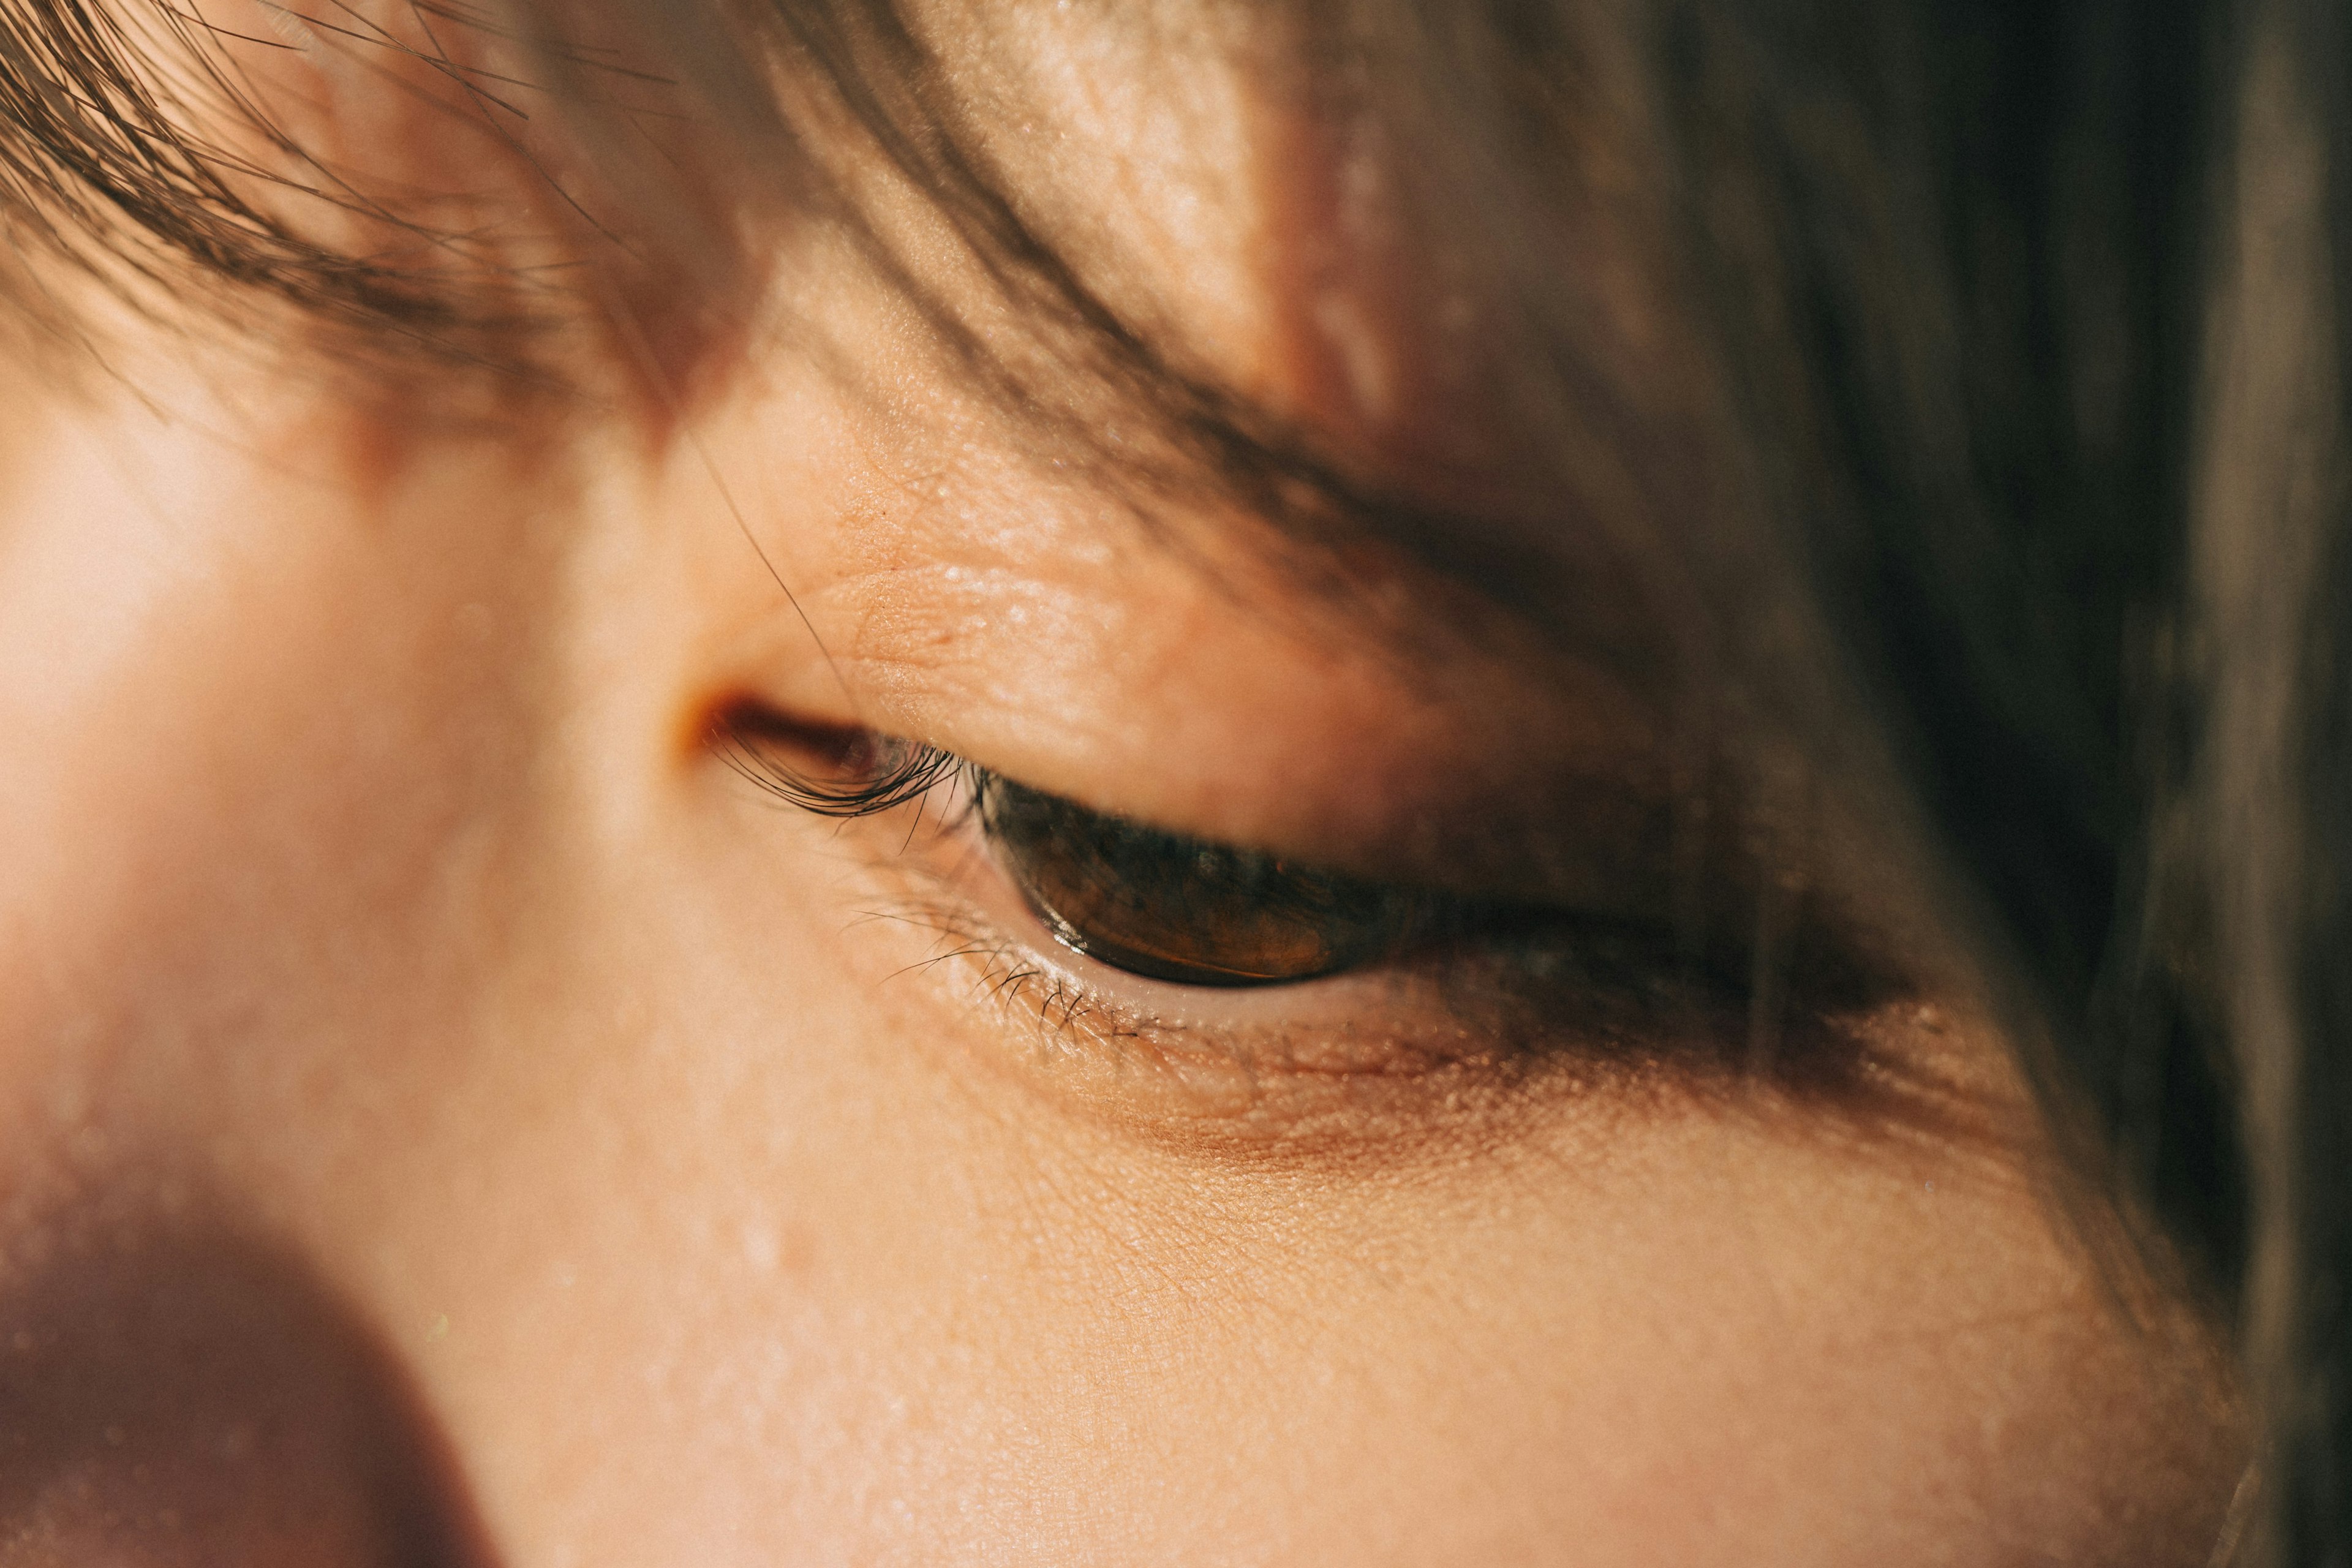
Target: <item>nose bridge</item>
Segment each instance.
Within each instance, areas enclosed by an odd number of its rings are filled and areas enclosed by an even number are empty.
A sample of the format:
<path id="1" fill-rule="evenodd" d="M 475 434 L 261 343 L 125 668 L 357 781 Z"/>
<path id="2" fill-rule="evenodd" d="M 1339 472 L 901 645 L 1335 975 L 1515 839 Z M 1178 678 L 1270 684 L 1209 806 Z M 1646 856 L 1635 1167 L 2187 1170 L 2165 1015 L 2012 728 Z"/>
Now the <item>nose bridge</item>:
<path id="1" fill-rule="evenodd" d="M 284 462 L 223 435 L 125 416 L 60 429 L 54 457 L 13 496 L 7 554 L 0 560 L 0 754 L 12 847 L 16 942 L 52 948 L 48 963 L 71 973 L 75 942 L 131 944 L 109 957 L 108 986 L 132 989 L 193 963 L 279 969 L 281 982 L 324 977 L 370 926 L 409 918 L 502 805 L 541 727 L 528 668 L 546 633 L 547 576 L 481 475 L 415 494 L 394 480 L 363 491 L 322 463 L 289 484 Z"/>

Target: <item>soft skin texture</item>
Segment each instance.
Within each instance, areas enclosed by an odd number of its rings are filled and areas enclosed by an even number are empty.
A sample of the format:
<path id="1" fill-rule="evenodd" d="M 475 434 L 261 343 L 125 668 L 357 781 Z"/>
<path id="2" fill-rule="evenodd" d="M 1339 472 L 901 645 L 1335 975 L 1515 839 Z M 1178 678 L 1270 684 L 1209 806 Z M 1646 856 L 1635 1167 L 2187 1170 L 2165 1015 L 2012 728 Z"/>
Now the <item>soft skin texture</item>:
<path id="1" fill-rule="evenodd" d="M 0 532 L 0 1563 L 466 1564 L 469 1568 L 876 1563 L 2202 1564 L 2242 1466 L 2228 1382 L 2198 1320 L 2055 1219 L 2044 1139 L 1965 990 L 1887 1002 L 1836 1036 L 1871 1065 L 1822 1086 L 1709 1077 L 1723 1038 L 1648 1039 L 1633 1069 L 1559 996 L 1547 1068 L 1506 1073 L 1423 993 L 1367 978 L 1206 1001 L 1133 987 L 1079 1007 L 1005 968 L 1072 966 L 932 821 L 825 822 L 764 797 L 703 742 L 726 704 L 932 740 L 1099 806 L 1250 843 L 1369 858 L 1396 813 L 1491 809 L 1530 770 L 1633 778 L 1657 715 L 1600 671 L 1469 651 L 1414 674 L 1266 574 L 1154 544 L 1079 479 L 1038 474 L 928 372 L 902 317 L 813 271 L 901 395 L 881 411 L 792 350 L 753 347 L 682 424 L 607 410 L 468 429 L 272 355 L 229 354 L 127 323 L 131 383 L 78 396 L 12 383 Z M 1249 279 L 1251 224 L 1200 231 L 1204 277 Z M 1230 333 L 1283 318 L 1279 287 L 1218 317 Z M 1118 1027 L 1120 1005 L 1186 1015 L 1190 1032 Z M 1212 508 L 1189 521 L 1215 540 L 1247 531 Z M 1463 781 L 1432 755 L 1497 758 Z"/>

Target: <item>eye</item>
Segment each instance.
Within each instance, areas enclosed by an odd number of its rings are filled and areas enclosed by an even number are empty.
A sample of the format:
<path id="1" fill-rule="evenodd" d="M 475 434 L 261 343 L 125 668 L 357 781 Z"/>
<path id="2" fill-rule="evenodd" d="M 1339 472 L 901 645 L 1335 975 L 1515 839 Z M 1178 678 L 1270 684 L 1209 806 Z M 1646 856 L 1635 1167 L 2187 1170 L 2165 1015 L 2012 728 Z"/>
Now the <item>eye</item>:
<path id="1" fill-rule="evenodd" d="M 810 729 L 749 704 L 723 712 L 709 735 L 715 754 L 765 794 L 808 813 L 842 820 L 906 815 L 870 842 L 877 864 L 906 868 L 860 915 L 901 917 L 932 944 L 909 968 L 970 956 L 988 998 L 1032 997 L 1036 1020 L 1108 1043 L 1146 1042 L 1176 1072 L 1185 1105 L 1205 1082 L 1230 1081 L 1236 1103 L 1258 1104 L 1273 1084 L 1407 1083 L 1426 1073 L 1474 1072 L 1498 1088 L 1556 1067 L 1581 1083 L 1601 1070 L 1766 1073 L 1814 1092 L 1874 1092 L 1864 1073 L 1878 1058 L 1854 1023 L 1916 998 L 1906 973 L 1881 965 L 1835 925 L 1797 925 L 1780 940 L 1777 984 L 1759 1005 L 1753 950 L 1627 909 L 1380 880 L 1276 854 L 1190 837 L 1019 783 L 932 746 L 864 731 Z M 1057 943 L 1087 963 L 1055 964 L 1043 949 Z M 1122 973 L 1187 993 L 1114 984 Z M 1328 976 L 1334 984 L 1281 990 Z"/>
<path id="2" fill-rule="evenodd" d="M 1447 938 L 1547 927 L 1552 920 L 1528 910 L 1377 883 L 1273 855 L 1181 836 L 1024 785 L 937 749 L 863 731 L 813 731 L 745 706 L 723 714 L 709 733 L 715 751 L 739 774 L 797 807 L 837 819 L 873 816 L 919 802 L 941 786 L 956 788 L 998 866 L 1049 933 L 1068 949 L 1110 967 L 1179 984 L 1229 988 L 1275 986 L 1356 969 Z"/>
<path id="3" fill-rule="evenodd" d="M 1147 977 L 1188 984 L 1234 987 L 1299 982 L 1370 963 L 1423 939 L 1446 921 L 1442 901 L 1297 864 L 1286 858 L 1185 837 L 1099 812 L 982 771 L 974 773 L 976 818 L 1003 867 L 1047 929 L 1065 945 L 1098 962 Z"/>

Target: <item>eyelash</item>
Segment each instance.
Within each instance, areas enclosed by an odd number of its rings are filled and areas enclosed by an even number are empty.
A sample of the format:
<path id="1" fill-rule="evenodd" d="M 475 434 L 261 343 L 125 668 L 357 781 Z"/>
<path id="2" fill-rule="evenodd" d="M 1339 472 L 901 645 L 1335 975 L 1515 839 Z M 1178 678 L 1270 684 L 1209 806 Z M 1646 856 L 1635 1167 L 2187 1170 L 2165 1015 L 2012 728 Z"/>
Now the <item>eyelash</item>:
<path id="1" fill-rule="evenodd" d="M 728 735 L 722 752 L 738 773 L 798 809 L 843 821 L 883 815 L 953 784 L 963 807 L 952 827 L 970 824 L 1057 946 L 1128 977 L 1221 990 L 1292 985 L 1366 967 L 1492 920 L 1493 912 L 1470 903 L 1339 876 L 1286 859 L 1166 832 L 1030 788 L 933 746 L 863 735 L 830 736 L 835 783 L 778 763 L 740 729 Z"/>
<path id="2" fill-rule="evenodd" d="M 1468 918 L 1439 920 L 1357 965 L 1291 982 L 1240 989 L 1153 980 L 1071 945 L 1045 917 L 991 828 L 989 791 L 1024 788 L 940 748 L 846 730 L 814 732 L 758 710 L 713 731 L 713 751 L 769 797 L 844 826 L 913 807 L 903 833 L 894 821 L 858 856 L 873 871 L 863 919 L 929 934 L 928 953 L 902 950 L 897 975 L 935 971 L 962 994 L 953 1005 L 995 1014 L 998 1037 L 1050 1067 L 1056 1090 L 1199 1146 L 1252 1152 L 1323 1147 L 1317 1140 L 1410 1136 L 1413 1130 L 1560 1103 L 1557 1096 L 1774 1094 L 1872 1117 L 1931 1115 L 1941 1084 L 1891 1067 L 1880 1041 L 1916 1009 L 1916 994 L 1900 972 L 1877 966 L 1831 930 L 1784 943 L 1780 980 L 1759 989 L 1748 950 L 1706 950 L 1681 925 L 1607 912 L 1431 900 Z"/>
<path id="3" fill-rule="evenodd" d="M 866 910 L 868 918 L 890 921 L 931 933 L 935 950 L 914 967 L 927 969 L 961 961 L 976 966 L 970 981 L 976 996 L 1039 1026 L 1049 1044 L 1070 1044 L 1083 1035 L 1092 1044 L 1144 1042 L 1156 1032 L 1128 1019 L 1121 1009 L 1107 1005 L 1101 991 L 1045 966 L 1036 947 L 1000 926 L 965 899 L 935 885 L 909 890 L 899 903 Z"/>
<path id="4" fill-rule="evenodd" d="M 932 955 L 912 967 L 968 961 L 980 995 L 1034 1021 L 1048 1047 L 1071 1045 L 1168 1061 L 1216 1059 L 1252 1075 L 1312 1056 L 1338 1065 L 1298 1069 L 1379 1076 L 1474 1060 L 1500 1082 L 1547 1063 L 1584 1072 L 1634 1068 L 1670 1056 L 1720 1068 L 1751 1036 L 1743 981 L 1694 957 L 1664 931 L 1563 910 L 1523 910 L 1431 899 L 1429 908 L 1457 911 L 1423 927 L 1419 938 L 1342 968 L 1244 989 L 1152 977 L 1069 942 L 1024 891 L 982 807 L 991 789 L 1022 790 L 988 769 L 933 746 L 851 731 L 811 732 L 756 720 L 715 727 L 712 749 L 738 773 L 780 802 L 845 823 L 917 806 L 893 861 L 908 873 L 898 903 L 868 913 L 929 931 L 939 939 Z M 945 793 L 958 804 L 931 821 L 935 838 L 988 857 L 985 876 L 920 855 L 908 859 L 934 797 Z M 1842 1077 L 1855 1049 L 1848 1040 L 1829 1046 Z M 822 775 L 789 762 L 786 754 L 819 758 Z"/>
<path id="5" fill-rule="evenodd" d="M 890 740 L 862 731 L 816 737 L 820 743 L 831 741 L 844 782 L 831 784 L 782 762 L 756 743 L 767 725 L 732 713 L 715 721 L 709 734 L 715 752 L 732 770 L 756 786 L 789 805 L 820 816 L 850 820 L 882 815 L 925 797 L 941 784 L 959 780 L 971 786 L 987 775 L 986 770 L 930 744 Z"/>
<path id="6" fill-rule="evenodd" d="M 789 806 L 843 823 L 877 816 L 926 800 L 943 786 L 959 785 L 965 809 L 938 826 L 942 832 L 960 826 L 992 773 L 978 765 L 935 746 L 859 732 L 814 737 L 822 750 L 828 741 L 840 782 L 828 782 L 783 762 L 760 743 L 772 726 L 756 715 L 729 713 L 713 721 L 708 735 L 713 752 L 739 776 Z M 1034 980 L 1048 979 L 1052 985 L 1038 1005 L 1039 1017 L 1065 1035 L 1095 1011 L 1095 995 L 1055 978 L 1027 957 L 1027 946 L 961 899 L 949 897 L 942 888 L 911 897 L 901 905 L 868 910 L 870 918 L 892 920 L 932 931 L 948 948 L 926 961 L 926 966 L 961 958 L 977 959 L 982 967 L 978 988 L 990 998 L 1004 1003 L 1019 995 Z M 922 826 L 919 817 L 908 831 L 906 845 L 911 845 Z M 805 745 L 813 737 L 796 734 L 794 740 Z"/>
<path id="7" fill-rule="evenodd" d="M 1045 816 L 1045 828 L 1029 820 L 1030 832 L 1074 853 L 1081 847 L 1102 854 L 1102 881 L 1146 884 L 1156 875 L 1191 876 L 1190 865 L 1211 862 L 1229 878 L 1255 872 L 1244 900 L 1282 910 L 1282 897 L 1306 889 L 1323 899 L 1314 916 L 1338 922 L 1375 909 L 1402 935 L 1422 943 L 1465 930 L 1459 904 L 1292 868 L 1279 861 L 1134 826 L 1034 791 L 935 746 L 861 733 L 794 734 L 795 749 L 830 752 L 827 779 L 785 762 L 768 746 L 765 727 L 735 719 L 714 729 L 715 749 L 735 773 L 795 809 L 837 820 L 872 818 L 916 804 L 919 817 L 908 829 L 908 845 L 922 828 L 922 807 L 946 784 L 961 803 L 954 820 L 940 820 L 940 833 L 971 825 L 990 845 L 1002 875 L 1023 885 L 1028 909 L 1057 947 L 1053 958 L 1068 964 L 1073 956 L 1129 979 L 1223 991 L 1259 984 L 1270 991 L 1373 965 L 1398 953 L 1407 942 L 1342 947 L 1322 969 L 1210 978 L 1196 963 L 1191 976 L 1137 963 L 1134 952 L 1106 958 L 1106 947 L 1065 921 L 1029 889 L 1030 867 L 1013 848 L 1006 816 Z"/>
<path id="8" fill-rule="evenodd" d="M 1094 1043 L 1142 1043 L 1219 1033 L 1162 1017 L 1152 1007 L 1113 994 L 1119 989 L 1177 986 L 1225 1001 L 1217 991 L 1135 973 L 1056 936 L 1032 903 L 1010 921 L 982 909 L 954 876 L 934 871 L 899 904 L 868 912 L 933 931 L 943 947 L 926 965 L 961 958 L 977 962 L 979 993 L 1007 1006 L 1021 999 L 1056 1042 L 1083 1032 Z M 992 791 L 1013 787 L 992 771 L 935 746 L 859 731 L 779 732 L 778 723 L 758 712 L 738 712 L 714 721 L 709 736 L 713 752 L 735 773 L 776 800 L 815 816 L 844 822 L 878 817 L 912 805 L 919 810 L 899 847 L 910 848 L 923 830 L 922 810 L 935 795 L 950 792 L 960 805 L 932 826 L 942 837 L 968 828 L 990 837 L 981 803 Z M 821 757 L 824 775 L 785 760 L 782 750 Z M 991 843 L 995 876 L 1014 879 Z M 1016 922 L 1038 927 L 1034 940 L 1012 929 Z M 1268 991 L 1292 990 L 1304 980 L 1266 985 Z"/>

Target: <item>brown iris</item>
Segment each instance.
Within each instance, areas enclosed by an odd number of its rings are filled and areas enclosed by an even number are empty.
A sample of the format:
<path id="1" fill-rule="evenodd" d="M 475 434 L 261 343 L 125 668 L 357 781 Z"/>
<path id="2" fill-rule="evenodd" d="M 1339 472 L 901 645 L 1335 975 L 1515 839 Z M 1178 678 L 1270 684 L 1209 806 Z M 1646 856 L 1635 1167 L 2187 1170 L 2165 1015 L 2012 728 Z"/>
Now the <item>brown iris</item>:
<path id="1" fill-rule="evenodd" d="M 1297 865 L 1281 858 L 1214 845 L 1154 829 L 992 776 L 983 776 L 977 794 L 981 821 L 999 857 L 1042 920 L 1066 945 L 1119 969 L 1181 984 L 1240 986 L 1303 980 L 1367 963 L 1404 944 L 1423 924 L 1424 900 L 1413 895 Z"/>

